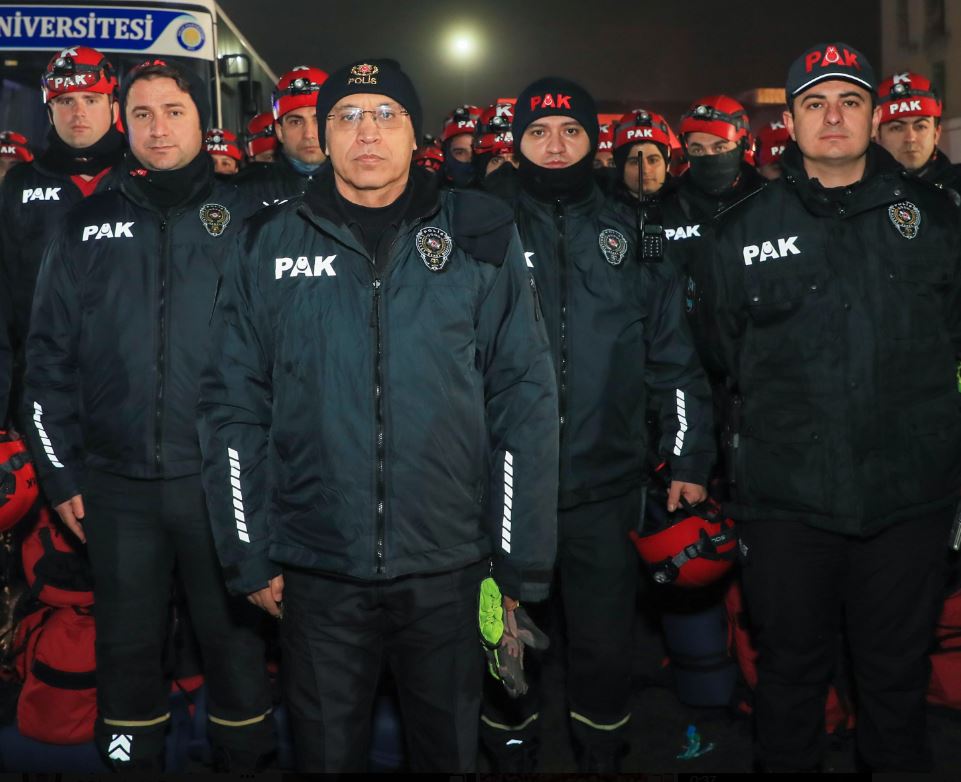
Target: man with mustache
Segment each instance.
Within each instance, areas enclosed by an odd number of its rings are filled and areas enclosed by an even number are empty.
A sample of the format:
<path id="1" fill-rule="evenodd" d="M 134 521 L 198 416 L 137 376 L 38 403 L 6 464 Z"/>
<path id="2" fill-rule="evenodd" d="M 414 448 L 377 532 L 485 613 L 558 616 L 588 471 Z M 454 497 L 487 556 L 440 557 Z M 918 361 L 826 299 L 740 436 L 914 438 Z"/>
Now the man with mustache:
<path id="1" fill-rule="evenodd" d="M 262 210 L 247 223 L 214 314 L 215 346 L 200 394 L 200 427 L 204 450 L 204 477 L 218 549 L 229 588 L 281 620 L 283 676 L 299 771 L 365 772 L 374 694 L 383 666 L 390 665 L 398 690 L 413 772 L 466 772 L 475 770 L 483 664 L 478 632 L 479 589 L 491 574 L 503 593 L 508 625 L 518 602 L 546 598 L 554 556 L 558 400 L 543 323 L 509 209 L 487 195 L 468 190 L 438 190 L 437 177 L 410 163 L 421 134 L 422 110 L 414 85 L 394 60 L 353 61 L 330 76 L 315 95 L 321 142 L 329 159 L 300 199 Z"/>
<path id="2" fill-rule="evenodd" d="M 857 747 L 861 765 L 872 771 L 926 771 L 932 767 L 925 734 L 925 695 L 929 677 L 927 652 L 941 604 L 949 529 L 961 486 L 961 418 L 954 364 L 961 345 L 961 252 L 957 206 L 944 190 L 906 173 L 884 149 L 870 142 L 881 118 L 874 70 L 861 52 L 842 42 L 825 42 L 806 51 L 789 68 L 786 87 L 788 108 L 783 117 L 791 138 L 782 156 L 783 176 L 720 217 L 701 309 L 712 352 L 742 400 L 733 453 L 734 499 L 727 510 L 739 522 L 745 596 L 759 651 L 756 695 L 757 765 L 768 772 L 818 770 L 825 754 L 825 701 L 842 633 L 846 636 L 857 686 Z"/>

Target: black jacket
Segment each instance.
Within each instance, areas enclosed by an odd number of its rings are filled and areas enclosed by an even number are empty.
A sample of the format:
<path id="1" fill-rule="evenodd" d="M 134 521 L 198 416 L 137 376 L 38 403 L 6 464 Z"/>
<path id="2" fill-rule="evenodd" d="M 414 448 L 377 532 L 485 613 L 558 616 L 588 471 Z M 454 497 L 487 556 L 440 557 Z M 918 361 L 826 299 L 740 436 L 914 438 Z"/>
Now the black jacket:
<path id="1" fill-rule="evenodd" d="M 11 382 L 18 387 L 22 381 L 22 353 L 29 327 L 30 315 L 37 276 L 45 249 L 70 209 L 84 199 L 84 195 L 66 172 L 59 170 L 42 154 L 32 162 L 18 165 L 10 170 L 0 187 L 0 286 L 6 290 L 11 348 L 16 359 Z M 96 193 L 115 187 L 117 175 L 112 171 L 97 182 Z M 4 421 L 7 407 L 5 403 L 0 408 L 0 426 Z"/>
<path id="2" fill-rule="evenodd" d="M 922 179 L 952 190 L 958 195 L 956 200 L 961 201 L 961 165 L 952 163 L 948 156 L 940 150 L 936 149 L 933 158 L 915 174 Z"/>
<path id="3" fill-rule="evenodd" d="M 300 199 L 262 210 L 247 223 L 229 268 L 215 313 L 214 360 L 203 377 L 199 407 L 205 484 L 219 554 L 232 592 L 249 593 L 262 588 L 287 565 L 368 581 L 456 569 L 493 555 L 495 575 L 506 593 L 527 600 L 547 596 L 556 546 L 557 434 L 556 393 L 548 347 L 510 215 L 494 199 L 472 192 L 439 192 L 427 173 L 414 169 L 411 201 L 381 275 L 336 206 L 332 171 L 328 167 Z"/>
<path id="4" fill-rule="evenodd" d="M 622 494 L 640 485 L 643 476 L 647 444 L 645 409 L 648 391 L 658 397 L 662 438 L 654 449 L 670 460 L 674 479 L 705 484 L 715 454 L 710 392 L 683 315 L 681 283 L 676 271 L 667 263 L 642 263 L 636 258 L 636 224 L 594 184 L 588 196 L 576 203 L 541 202 L 523 188 L 513 167 L 503 166 L 486 180 L 489 189 L 511 203 L 529 268 L 539 295 L 552 350 L 559 391 L 561 442 L 559 505 L 563 508 Z"/>
<path id="5" fill-rule="evenodd" d="M 254 205 L 259 207 L 276 204 L 301 196 L 316 175 L 304 175 L 294 169 L 286 155 L 280 147 L 272 163 L 254 163 L 241 171 L 232 180 L 246 197 L 250 198 Z"/>
<path id="6" fill-rule="evenodd" d="M 869 535 L 890 524 L 957 502 L 961 481 L 961 402 L 955 377 L 956 357 L 961 346 L 961 287 L 959 211 L 945 192 L 908 174 L 880 147 L 871 145 L 865 177 L 854 186 L 827 191 L 806 177 L 797 146 L 790 144 L 782 159 L 786 175 L 720 217 L 715 226 L 716 245 L 702 310 L 710 316 L 716 352 L 744 400 L 734 460 L 737 504 L 731 509 L 742 518 L 799 520 L 844 534 Z"/>
<path id="7" fill-rule="evenodd" d="M 148 202 L 127 173 L 119 179 L 118 189 L 92 196 L 75 206 L 46 252 L 38 280 L 29 337 L 23 414 L 41 485 L 53 505 L 81 492 L 84 465 L 133 478 L 170 478 L 199 473 L 201 458 L 196 428 L 196 399 L 200 372 L 208 357 L 208 328 L 219 278 L 234 235 L 244 218 L 235 188 L 215 181 L 211 167 L 195 182 L 188 201 L 165 215 Z M 230 216 L 229 222 L 215 209 L 219 204 Z"/>

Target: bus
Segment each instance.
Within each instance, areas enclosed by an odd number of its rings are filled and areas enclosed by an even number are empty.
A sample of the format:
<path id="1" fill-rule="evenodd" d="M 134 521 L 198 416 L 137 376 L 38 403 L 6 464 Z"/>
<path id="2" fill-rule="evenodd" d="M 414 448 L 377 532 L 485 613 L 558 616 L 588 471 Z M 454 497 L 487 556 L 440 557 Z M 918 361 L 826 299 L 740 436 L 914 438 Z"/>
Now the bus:
<path id="1" fill-rule="evenodd" d="M 232 130 L 242 135 L 249 118 L 269 108 L 270 92 L 278 78 L 214 0 L 151 0 L 147 3 L 125 0 L 101 0 L 95 3 L 65 0 L 58 2 L 0 2 L 0 130 L 12 130 L 27 136 L 35 152 L 44 147 L 49 122 L 40 95 L 40 77 L 53 53 L 81 44 L 103 51 L 113 63 L 121 80 L 130 68 L 152 56 L 175 60 L 199 73 L 209 85 L 213 126 Z"/>

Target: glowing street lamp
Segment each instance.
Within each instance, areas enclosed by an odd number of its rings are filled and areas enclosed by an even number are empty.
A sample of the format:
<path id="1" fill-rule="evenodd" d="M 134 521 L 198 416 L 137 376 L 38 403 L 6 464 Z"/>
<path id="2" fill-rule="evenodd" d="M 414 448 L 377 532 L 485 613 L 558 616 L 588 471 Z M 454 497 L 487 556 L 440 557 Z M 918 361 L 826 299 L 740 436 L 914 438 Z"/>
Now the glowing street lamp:
<path id="1" fill-rule="evenodd" d="M 456 28 L 449 33 L 446 40 L 446 48 L 449 59 L 461 68 L 463 93 L 462 98 L 464 102 L 468 102 L 467 87 L 468 69 L 472 63 L 476 61 L 480 48 L 479 38 L 473 30 L 465 28 Z"/>

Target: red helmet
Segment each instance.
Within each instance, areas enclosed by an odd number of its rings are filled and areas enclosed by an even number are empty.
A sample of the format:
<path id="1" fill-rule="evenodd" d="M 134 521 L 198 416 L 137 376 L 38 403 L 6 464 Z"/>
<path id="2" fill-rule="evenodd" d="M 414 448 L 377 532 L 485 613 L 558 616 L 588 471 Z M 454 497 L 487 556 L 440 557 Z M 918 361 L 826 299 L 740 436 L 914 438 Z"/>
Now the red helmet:
<path id="1" fill-rule="evenodd" d="M 51 58 L 41 78 L 41 86 L 44 103 L 62 94 L 72 92 L 93 92 L 113 95 L 117 92 L 118 84 L 114 68 L 107 58 L 97 50 L 83 45 L 64 49 Z"/>
<path id="2" fill-rule="evenodd" d="M 205 133 L 204 144 L 206 151 L 210 154 L 215 154 L 224 155 L 232 158 L 239 162 L 243 159 L 243 154 L 239 145 L 236 134 L 228 130 L 216 128 L 212 128 Z"/>
<path id="3" fill-rule="evenodd" d="M 693 507 L 682 499 L 682 509 L 668 514 L 666 507 L 668 482 L 662 465 L 657 470 L 654 483 L 649 490 L 643 527 L 640 531 L 631 530 L 629 535 L 656 582 L 687 588 L 706 586 L 715 582 L 731 570 L 738 554 L 738 536 L 734 521 L 722 515 L 720 506 L 711 497 Z"/>
<path id="4" fill-rule="evenodd" d="M 672 132 L 666 120 L 662 115 L 642 109 L 636 109 L 623 115 L 616 125 L 613 148 L 615 149 L 634 144 L 652 142 L 664 145 L 667 149 L 669 156 L 672 148 L 671 142 Z"/>
<path id="5" fill-rule="evenodd" d="M 778 162 L 790 137 L 789 132 L 782 121 L 774 121 L 763 127 L 758 134 L 756 144 L 756 163 L 758 167 L 774 164 Z"/>
<path id="6" fill-rule="evenodd" d="M 328 79 L 328 74 L 321 69 L 311 66 L 302 65 L 294 68 L 281 76 L 272 94 L 273 118 L 278 121 L 284 114 L 298 108 L 316 105 L 316 95 L 321 85 Z"/>
<path id="7" fill-rule="evenodd" d="M 748 116 L 743 106 L 736 100 L 724 95 L 706 97 L 695 102 L 682 117 L 680 131 L 682 137 L 691 132 L 705 132 L 746 146 L 750 132 Z"/>
<path id="8" fill-rule="evenodd" d="M 0 532 L 8 530 L 16 524 L 28 513 L 38 497 L 38 486 L 33 464 L 21 438 L 0 430 Z"/>
<path id="9" fill-rule="evenodd" d="M 246 152 L 252 158 L 265 151 L 276 150 L 278 142 L 274 133 L 274 118 L 272 112 L 263 112 L 252 118 L 248 123 L 246 129 Z"/>
<path id="10" fill-rule="evenodd" d="M 505 100 L 491 105 L 481 114 L 474 132 L 473 145 L 473 152 L 478 155 L 487 154 L 511 154 L 513 150 L 513 139 L 511 128 L 514 106 L 513 102 Z"/>
<path id="11" fill-rule="evenodd" d="M 0 159 L 15 159 L 22 162 L 29 162 L 33 160 L 33 155 L 28 146 L 28 141 L 26 137 L 18 133 L 11 131 L 0 131 Z"/>
<path id="12" fill-rule="evenodd" d="M 882 82 L 878 87 L 879 103 L 882 109 L 881 124 L 906 117 L 915 117 L 928 116 L 938 118 L 942 116 L 942 101 L 928 78 L 916 73 L 904 72 L 892 76 Z"/>
<path id="13" fill-rule="evenodd" d="M 415 151 L 412 159 L 414 164 L 427 169 L 435 173 L 440 171 L 444 161 L 444 155 L 442 149 L 434 144 L 428 144 Z"/>
<path id="14" fill-rule="evenodd" d="M 454 109 L 449 116 L 445 119 L 442 134 L 442 141 L 446 141 L 458 135 L 473 134 L 482 113 L 480 107 L 465 104 Z"/>
<path id="15" fill-rule="evenodd" d="M 615 125 L 611 122 L 599 122 L 599 130 L 597 152 L 612 152 L 614 148 Z"/>

